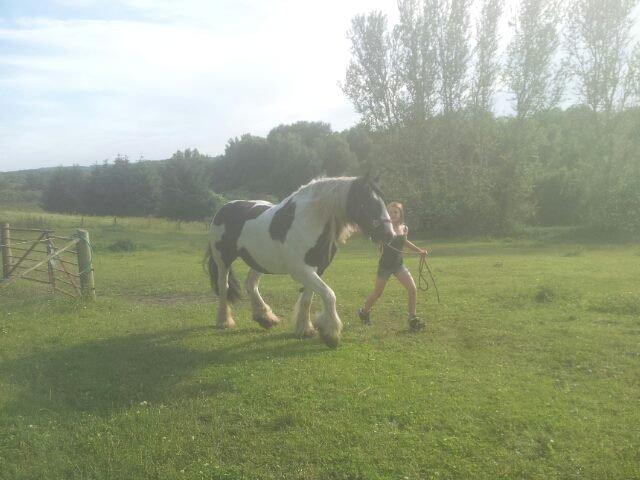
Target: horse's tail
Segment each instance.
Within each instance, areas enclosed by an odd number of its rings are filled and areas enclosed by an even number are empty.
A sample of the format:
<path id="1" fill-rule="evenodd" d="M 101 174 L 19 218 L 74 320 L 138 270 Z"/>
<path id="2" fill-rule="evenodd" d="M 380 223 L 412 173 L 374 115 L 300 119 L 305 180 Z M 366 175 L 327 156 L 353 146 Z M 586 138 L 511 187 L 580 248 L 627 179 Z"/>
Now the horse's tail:
<path id="1" fill-rule="evenodd" d="M 219 295 L 218 274 L 218 267 L 213 257 L 211 246 L 210 244 L 205 252 L 204 261 L 207 264 L 210 281 L 212 288 L 217 295 Z M 234 303 L 241 298 L 241 288 L 230 266 L 229 270 L 227 295 L 227 299 L 230 303 Z"/>

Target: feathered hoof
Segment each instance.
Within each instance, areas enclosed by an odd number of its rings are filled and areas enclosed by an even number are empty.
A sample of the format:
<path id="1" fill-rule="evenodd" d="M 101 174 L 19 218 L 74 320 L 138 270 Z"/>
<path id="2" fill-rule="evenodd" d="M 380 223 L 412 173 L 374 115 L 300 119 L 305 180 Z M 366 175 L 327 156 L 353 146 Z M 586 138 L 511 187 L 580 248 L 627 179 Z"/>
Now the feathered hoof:
<path id="1" fill-rule="evenodd" d="M 310 338 L 316 335 L 317 331 L 315 328 L 311 327 L 310 328 L 306 328 L 299 331 L 297 329 L 295 332 L 296 337 L 302 339 L 306 338 Z"/>
<path id="2" fill-rule="evenodd" d="M 279 318 L 272 313 L 267 313 L 254 316 L 253 319 L 255 321 L 261 326 L 266 329 L 269 329 L 280 322 Z"/>
<path id="3" fill-rule="evenodd" d="M 337 348 L 339 344 L 340 338 L 338 335 L 326 333 L 324 332 L 320 332 L 320 336 L 322 340 L 328 347 L 333 349 Z"/>
<path id="4" fill-rule="evenodd" d="M 220 323 L 216 323 L 215 328 L 220 329 L 225 329 L 234 328 L 236 325 L 233 319 L 228 319 L 227 321 Z"/>

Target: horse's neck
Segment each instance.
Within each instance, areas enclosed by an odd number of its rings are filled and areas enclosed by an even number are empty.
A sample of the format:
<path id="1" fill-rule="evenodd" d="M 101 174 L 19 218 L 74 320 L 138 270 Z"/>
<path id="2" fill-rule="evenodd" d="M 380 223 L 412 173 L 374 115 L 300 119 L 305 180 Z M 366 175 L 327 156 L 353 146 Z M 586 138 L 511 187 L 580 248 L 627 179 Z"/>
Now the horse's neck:
<path id="1" fill-rule="evenodd" d="M 343 214 L 339 205 L 336 209 L 336 204 L 327 204 L 324 199 L 319 198 L 309 192 L 305 192 L 304 194 L 301 194 L 299 198 L 295 200 L 298 207 L 296 210 L 306 217 L 322 222 L 324 224 L 339 217 Z"/>
<path id="2" fill-rule="evenodd" d="M 294 200 L 296 204 L 296 210 L 295 215 L 300 221 L 300 226 L 316 233 L 323 231 L 326 225 L 330 222 L 333 237 L 335 241 L 341 230 L 341 223 L 338 219 L 345 214 L 340 210 L 343 208 L 339 203 L 327 204 L 322 202 L 327 199 L 319 198 L 317 192 L 307 191 L 303 191 L 298 194 Z M 325 192 L 325 195 L 331 194 Z"/>

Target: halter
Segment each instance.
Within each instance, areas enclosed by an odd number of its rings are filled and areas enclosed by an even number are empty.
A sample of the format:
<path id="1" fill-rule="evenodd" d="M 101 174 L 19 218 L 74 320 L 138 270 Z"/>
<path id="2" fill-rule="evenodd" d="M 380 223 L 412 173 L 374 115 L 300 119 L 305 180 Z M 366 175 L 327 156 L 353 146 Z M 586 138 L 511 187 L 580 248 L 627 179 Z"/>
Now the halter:
<path id="1" fill-rule="evenodd" d="M 376 228 L 382 224 L 387 223 L 391 223 L 393 222 L 389 219 L 376 219 L 372 221 L 372 224 L 375 229 Z"/>

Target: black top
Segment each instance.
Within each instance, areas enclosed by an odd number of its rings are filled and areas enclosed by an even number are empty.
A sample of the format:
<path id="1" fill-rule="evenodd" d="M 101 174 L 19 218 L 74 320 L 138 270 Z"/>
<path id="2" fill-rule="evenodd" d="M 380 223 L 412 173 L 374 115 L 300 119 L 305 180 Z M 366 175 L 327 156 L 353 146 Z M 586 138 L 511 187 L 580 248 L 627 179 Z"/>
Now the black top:
<path id="1" fill-rule="evenodd" d="M 379 262 L 379 266 L 388 269 L 396 269 L 403 265 L 402 253 L 407 236 L 405 232 L 403 235 L 398 235 L 391 241 L 389 245 L 383 243 L 383 250 Z"/>

